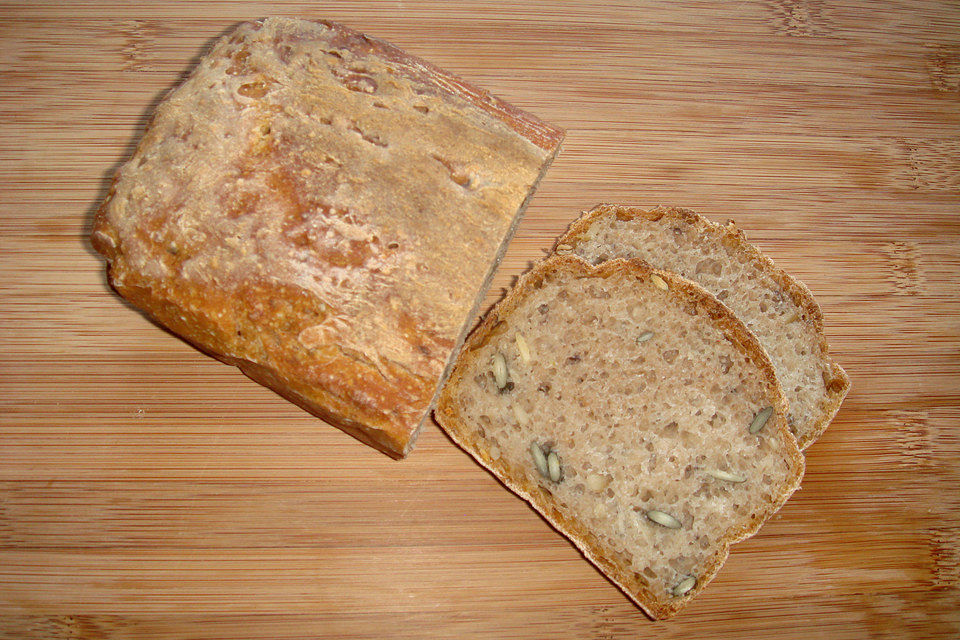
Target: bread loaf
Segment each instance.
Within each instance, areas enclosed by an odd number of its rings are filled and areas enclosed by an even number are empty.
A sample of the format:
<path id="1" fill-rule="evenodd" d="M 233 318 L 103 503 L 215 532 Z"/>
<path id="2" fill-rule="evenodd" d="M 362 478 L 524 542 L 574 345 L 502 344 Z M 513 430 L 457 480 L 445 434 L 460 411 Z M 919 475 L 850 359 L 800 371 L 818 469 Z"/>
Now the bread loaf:
<path id="1" fill-rule="evenodd" d="M 563 133 L 441 70 L 390 45 L 332 23 L 272 18 L 243 24 L 221 39 L 182 85 L 170 93 L 157 108 L 132 158 L 120 168 L 91 232 L 94 247 L 108 259 L 110 285 L 159 324 L 356 437 L 398 458 L 408 452 L 529 196 L 557 150 Z"/>
<path id="2" fill-rule="evenodd" d="M 656 619 L 673 616 L 714 577 L 732 544 L 753 534 L 798 487 L 805 464 L 786 422 L 787 405 L 766 353 L 743 324 L 723 305 L 697 285 L 670 272 L 653 269 L 640 261 L 608 260 L 595 267 L 573 256 L 552 256 L 526 273 L 468 339 L 440 396 L 435 416 L 449 436 L 542 514 L 633 600 Z"/>
<path id="3" fill-rule="evenodd" d="M 657 208 L 649 211 L 631 207 L 601 205 L 586 213 L 572 225 L 557 245 L 561 253 L 571 253 L 595 264 L 612 258 L 639 258 L 656 267 L 672 271 L 694 281 L 712 293 L 734 312 L 758 338 L 770 357 L 789 404 L 788 425 L 798 439 L 801 448 L 806 448 L 821 435 L 838 410 L 850 387 L 849 378 L 842 368 L 830 358 L 820 307 L 807 287 L 778 267 L 745 239 L 744 235 L 731 221 L 723 227 L 687 209 Z"/>

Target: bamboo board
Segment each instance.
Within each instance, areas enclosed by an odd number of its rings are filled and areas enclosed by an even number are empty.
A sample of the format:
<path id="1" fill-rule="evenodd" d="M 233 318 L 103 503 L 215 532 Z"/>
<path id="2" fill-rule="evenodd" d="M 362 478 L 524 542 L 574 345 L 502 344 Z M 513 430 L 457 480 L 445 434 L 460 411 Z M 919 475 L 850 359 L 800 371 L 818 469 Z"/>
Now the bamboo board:
<path id="1" fill-rule="evenodd" d="M 784 0 L 729 2 L 582 2 L 297 2 L 3 3 L 0 7 L 0 506 L 0 637 L 21 639 L 166 638 L 744 638 L 944 638 L 960 636 L 960 7 L 953 3 Z M 268 14 L 334 19 L 393 42 L 568 130 L 565 146 L 534 199 L 486 299 L 490 305 L 581 211 L 599 202 L 689 206 L 718 221 L 733 217 L 755 243 L 812 289 L 823 307 L 831 347 L 854 386 L 831 429 L 808 452 L 804 487 L 756 537 L 737 546 L 717 580 L 674 621 L 652 623 L 540 518 L 449 442 L 435 426 L 424 430 L 414 456 L 399 464 L 365 447 L 150 324 L 107 288 L 101 263 L 84 238 L 114 168 L 130 153 L 153 104 L 190 69 L 205 45 L 238 21 Z"/>

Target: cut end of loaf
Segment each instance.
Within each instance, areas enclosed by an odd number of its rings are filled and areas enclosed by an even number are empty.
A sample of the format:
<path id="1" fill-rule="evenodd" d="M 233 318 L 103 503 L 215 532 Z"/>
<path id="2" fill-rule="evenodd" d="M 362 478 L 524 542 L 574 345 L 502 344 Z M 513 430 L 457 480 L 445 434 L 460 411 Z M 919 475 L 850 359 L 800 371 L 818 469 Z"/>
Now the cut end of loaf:
<path id="1" fill-rule="evenodd" d="M 786 405 L 769 362 L 751 334 L 722 305 L 693 283 L 635 262 L 613 261 L 594 267 L 574 257 L 551 257 L 526 274 L 469 339 L 440 397 L 436 417 L 447 433 L 510 488 L 532 504 L 633 600 L 655 618 L 671 617 L 712 579 L 727 555 L 729 545 L 754 533 L 799 485 L 803 459 L 785 424 Z"/>

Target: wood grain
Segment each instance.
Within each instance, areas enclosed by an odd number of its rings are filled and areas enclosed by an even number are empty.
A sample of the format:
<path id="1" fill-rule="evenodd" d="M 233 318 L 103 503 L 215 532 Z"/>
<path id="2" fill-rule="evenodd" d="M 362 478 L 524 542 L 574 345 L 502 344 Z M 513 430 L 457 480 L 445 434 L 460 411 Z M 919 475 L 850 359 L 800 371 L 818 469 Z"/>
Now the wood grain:
<path id="1" fill-rule="evenodd" d="M 953 3 L 784 0 L 729 2 L 678 1 L 615 3 L 582 0 L 575 2 L 282 2 L 26 2 L 0 5 L 0 637 L 16 639 L 426 637 L 607 638 L 953 638 L 960 635 L 960 153 L 960 7 Z M 718 221 L 732 217 L 763 250 L 809 285 L 822 304 L 832 349 L 853 380 L 853 389 L 832 427 L 809 451 L 804 487 L 756 537 L 738 546 L 716 581 L 675 621 L 652 623 L 544 522 L 432 428 L 426 430 L 413 457 L 399 464 L 353 441 L 152 325 L 111 292 L 85 236 L 110 174 L 129 153 L 153 106 L 192 66 L 212 40 L 236 22 L 267 13 L 337 20 L 395 43 L 569 130 L 563 150 L 534 199 L 486 299 L 489 306 L 581 210 L 600 202 L 691 207 Z"/>

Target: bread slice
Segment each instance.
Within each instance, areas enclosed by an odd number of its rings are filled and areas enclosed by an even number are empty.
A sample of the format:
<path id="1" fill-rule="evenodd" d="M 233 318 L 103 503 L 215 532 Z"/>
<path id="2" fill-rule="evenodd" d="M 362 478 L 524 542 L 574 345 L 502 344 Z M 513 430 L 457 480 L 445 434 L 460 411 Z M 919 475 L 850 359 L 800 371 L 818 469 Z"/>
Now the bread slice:
<path id="1" fill-rule="evenodd" d="M 850 387 L 849 378 L 842 368 L 830 358 L 820 307 L 807 287 L 786 273 L 748 242 L 732 221 L 723 226 L 712 222 L 690 210 L 660 207 L 649 211 L 632 207 L 600 205 L 573 223 L 557 245 L 561 253 L 572 253 L 594 264 L 613 258 L 639 258 L 659 268 L 672 271 L 694 281 L 712 293 L 734 312 L 757 337 L 768 353 L 789 404 L 788 424 L 803 450 L 819 438 L 838 410 Z"/>
<path id="2" fill-rule="evenodd" d="M 730 311 L 699 286 L 672 273 L 653 269 L 640 261 L 611 260 L 594 267 L 574 256 L 552 256 L 527 273 L 469 337 L 439 398 L 435 417 L 449 436 L 546 518 L 654 619 L 672 616 L 711 580 L 727 556 L 730 545 L 753 534 L 798 487 L 805 463 L 784 419 L 787 406 L 767 356 L 754 337 Z"/>
<path id="3" fill-rule="evenodd" d="M 563 132 L 392 46 L 333 23 L 271 18 L 241 25 L 218 42 L 190 76 L 159 105 L 132 158 L 120 168 L 94 223 L 91 242 L 108 259 L 111 286 L 161 325 L 363 441 L 397 457 L 407 454 L 526 204 L 558 148 Z"/>

